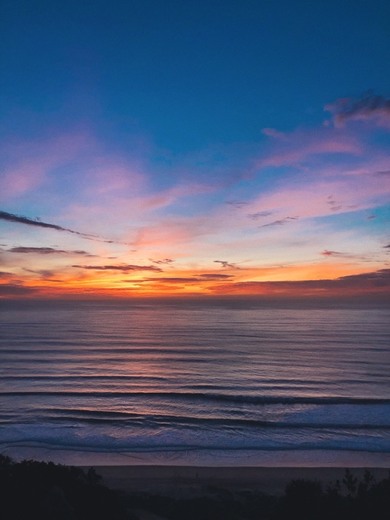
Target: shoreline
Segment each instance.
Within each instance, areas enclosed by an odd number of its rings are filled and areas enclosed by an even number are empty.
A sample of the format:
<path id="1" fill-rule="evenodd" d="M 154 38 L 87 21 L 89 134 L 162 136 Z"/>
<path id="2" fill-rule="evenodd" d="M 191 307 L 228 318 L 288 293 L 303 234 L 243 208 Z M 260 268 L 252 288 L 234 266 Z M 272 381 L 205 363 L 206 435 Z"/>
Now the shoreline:
<path id="1" fill-rule="evenodd" d="M 30 459 L 82 467 L 153 467 L 238 468 L 314 468 L 342 468 L 390 468 L 390 452 L 381 452 L 334 450 L 222 450 L 144 451 L 110 452 L 75 449 L 69 450 L 62 447 L 47 446 L 36 443 L 22 445 L 3 445 L 0 450 L 3 455 L 7 455 L 16 460 Z"/>

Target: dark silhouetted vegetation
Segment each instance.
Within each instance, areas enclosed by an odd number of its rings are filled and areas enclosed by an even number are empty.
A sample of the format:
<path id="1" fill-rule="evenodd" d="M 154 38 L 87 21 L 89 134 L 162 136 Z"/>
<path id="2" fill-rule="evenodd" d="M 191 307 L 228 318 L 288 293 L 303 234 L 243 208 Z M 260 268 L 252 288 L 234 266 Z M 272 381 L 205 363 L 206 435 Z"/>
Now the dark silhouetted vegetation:
<path id="1" fill-rule="evenodd" d="M 294 480 L 287 485 L 284 495 L 280 497 L 267 495 L 260 492 L 231 492 L 224 490 L 216 490 L 211 494 L 206 493 L 203 497 L 179 500 L 172 498 L 145 494 L 131 495 L 131 506 L 153 512 L 169 520 L 331 520 L 388 520 L 390 508 L 390 476 L 382 481 L 377 483 L 369 472 L 365 472 L 363 479 L 359 481 L 350 471 L 346 470 L 344 478 L 341 483 L 337 481 L 324 490 L 320 482 L 305 480 Z"/>
<path id="2" fill-rule="evenodd" d="M 26 519 L 57 520 L 137 520 L 137 511 L 148 511 L 168 520 L 373 520 L 388 520 L 390 508 L 390 476 L 378 483 L 367 470 L 360 480 L 350 470 L 346 470 L 344 478 L 323 489 L 320 482 L 305 480 L 294 480 L 288 484 L 283 497 L 273 496 L 254 491 L 231 491 L 214 488 L 205 488 L 203 496 L 184 499 L 141 493 L 120 494 L 102 485 L 100 476 L 92 468 L 85 472 L 78 468 L 26 460 L 16 464 L 8 457 L 0 455 L 0 519 L 5 520 L 22 520 Z"/>
<path id="3" fill-rule="evenodd" d="M 330 520 L 388 520 L 390 510 L 390 475 L 385 479 L 377 483 L 369 471 L 365 471 L 363 478 L 359 480 L 350 470 L 346 470 L 345 475 L 341 483 L 337 481 L 324 490 L 319 482 L 300 480 L 295 480 L 288 485 L 284 496 L 281 500 L 277 511 L 274 516 L 275 520 Z"/>
<path id="4" fill-rule="evenodd" d="M 16 464 L 8 457 L 0 455 L 0 519 L 5 520 L 22 520 L 26 519 L 49 520 L 122 520 L 131 518 L 126 512 L 120 497 L 117 493 L 100 484 L 100 478 L 92 468 L 86 473 L 78 468 L 28 460 Z"/>

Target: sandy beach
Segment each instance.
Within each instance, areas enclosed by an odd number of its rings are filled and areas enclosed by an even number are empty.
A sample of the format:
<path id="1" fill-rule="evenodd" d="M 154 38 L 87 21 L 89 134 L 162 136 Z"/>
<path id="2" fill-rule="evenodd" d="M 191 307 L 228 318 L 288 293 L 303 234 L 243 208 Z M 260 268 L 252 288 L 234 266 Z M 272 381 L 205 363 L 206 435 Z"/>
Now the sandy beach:
<path id="1" fill-rule="evenodd" d="M 345 468 L 320 467 L 316 468 L 268 467 L 201 467 L 179 466 L 96 466 L 95 471 L 102 476 L 104 484 L 111 488 L 121 490 L 126 492 L 147 493 L 178 498 L 187 498 L 199 496 L 205 496 L 226 491 L 253 491 L 276 495 L 281 495 L 290 481 L 300 479 L 319 481 L 325 487 L 329 484 L 343 479 L 345 472 Z M 366 469 L 378 480 L 386 478 L 390 472 L 386 468 L 351 468 L 352 473 L 360 479 Z"/>

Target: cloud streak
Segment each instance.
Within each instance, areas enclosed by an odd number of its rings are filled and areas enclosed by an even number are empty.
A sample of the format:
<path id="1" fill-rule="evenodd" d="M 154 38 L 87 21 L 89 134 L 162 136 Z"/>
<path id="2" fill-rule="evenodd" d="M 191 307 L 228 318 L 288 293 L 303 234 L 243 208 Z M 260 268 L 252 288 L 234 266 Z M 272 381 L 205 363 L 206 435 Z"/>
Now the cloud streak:
<path id="1" fill-rule="evenodd" d="M 11 283 L 7 283 L 5 284 L 0 284 L 0 298 L 24 297 L 33 295 L 37 293 L 38 289 L 31 287 L 27 287 L 23 285 Z"/>
<path id="2" fill-rule="evenodd" d="M 337 100 L 333 103 L 325 106 L 325 110 L 331 112 L 333 116 L 333 120 L 336 127 L 342 127 L 349 121 L 364 121 L 373 120 L 381 126 L 390 127 L 390 100 L 380 95 L 376 95 L 370 92 L 358 99 L 350 98 L 342 98 Z"/>
<path id="3" fill-rule="evenodd" d="M 252 220 L 256 220 L 255 221 L 259 219 L 265 218 L 272 215 L 272 211 L 259 211 L 257 212 L 248 214 L 247 216 Z"/>
<path id="4" fill-rule="evenodd" d="M 284 225 L 298 219 L 298 217 L 284 217 L 286 218 L 279 219 L 266 224 L 259 226 L 262 228 Z"/>
<path id="5" fill-rule="evenodd" d="M 56 254 L 63 255 L 78 255 L 82 256 L 91 257 L 96 256 L 82 250 L 65 250 L 57 249 L 49 247 L 28 247 L 18 246 L 7 250 L 7 252 L 21 254 L 29 254 L 52 255 Z"/>
<path id="6" fill-rule="evenodd" d="M 131 245 L 127 243 L 104 239 L 95 235 L 81 232 L 68 228 L 62 226 L 41 221 L 42 220 L 35 220 L 31 218 L 10 213 L 4 211 L 0 211 L 0 220 L 20 224 L 36 227 L 55 230 L 60 232 L 64 232 L 79 236 L 84 239 L 111 244 L 118 244 Z"/>
<path id="7" fill-rule="evenodd" d="M 238 269 L 240 268 L 236 265 L 236 264 L 228 262 L 229 261 L 218 260 L 214 260 L 214 263 L 220 263 L 223 268 Z"/>
<path id="8" fill-rule="evenodd" d="M 174 260 L 169 258 L 165 258 L 163 259 L 158 260 L 148 259 L 153 263 L 159 265 L 168 265 L 174 263 Z"/>
<path id="9" fill-rule="evenodd" d="M 357 294 L 363 295 L 367 294 L 378 295 L 378 294 L 387 295 L 390 288 L 390 269 L 381 269 L 381 270 L 360 274 L 343 276 L 336 279 L 302 280 L 296 281 L 253 281 L 239 282 L 213 288 L 215 292 L 229 294 L 247 294 L 263 296 L 290 297 L 297 297 L 314 296 L 318 297 L 346 296 Z"/>
<path id="10" fill-rule="evenodd" d="M 207 284 L 211 282 L 220 281 L 225 281 L 229 280 L 233 278 L 231 275 L 227 275 L 215 273 L 208 273 L 204 274 L 201 274 L 197 276 L 183 277 L 158 277 L 148 278 L 142 281 L 152 282 L 165 283 L 170 283 L 177 284 L 175 283 L 192 284 Z"/>
<path id="11" fill-rule="evenodd" d="M 101 271 L 113 271 L 128 272 L 145 271 L 162 272 L 162 269 L 155 266 L 149 265 L 72 265 L 73 268 L 88 270 Z"/>

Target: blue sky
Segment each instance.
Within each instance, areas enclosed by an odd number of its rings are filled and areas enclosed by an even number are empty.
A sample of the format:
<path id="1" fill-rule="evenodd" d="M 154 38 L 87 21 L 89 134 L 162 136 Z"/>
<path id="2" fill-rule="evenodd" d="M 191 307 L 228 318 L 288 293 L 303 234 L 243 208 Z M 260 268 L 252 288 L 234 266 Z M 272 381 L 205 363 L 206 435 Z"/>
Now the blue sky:
<path id="1" fill-rule="evenodd" d="M 230 277 L 232 292 L 237 284 L 335 278 L 385 271 L 388 266 L 388 236 L 390 93 L 390 4 L 386 1 L 155 1 L 3 1 L 1 14 L 0 187 L 0 228 L 2 289 L 51 290 L 125 290 L 155 293 L 174 291 L 202 293 L 229 292 L 229 287 L 199 283 L 200 274 L 223 274 Z M 167 258 L 171 260 L 158 274 L 161 284 L 144 276 L 145 270 L 117 269 L 126 266 L 150 267 Z M 18 221 L 19 216 L 77 232 L 76 234 Z M 85 251 L 84 264 L 71 258 L 71 251 Z M 101 238 L 100 242 L 84 238 L 78 232 Z M 188 285 L 190 275 L 199 282 Z"/>

